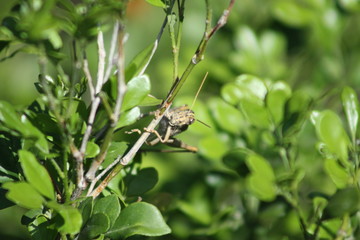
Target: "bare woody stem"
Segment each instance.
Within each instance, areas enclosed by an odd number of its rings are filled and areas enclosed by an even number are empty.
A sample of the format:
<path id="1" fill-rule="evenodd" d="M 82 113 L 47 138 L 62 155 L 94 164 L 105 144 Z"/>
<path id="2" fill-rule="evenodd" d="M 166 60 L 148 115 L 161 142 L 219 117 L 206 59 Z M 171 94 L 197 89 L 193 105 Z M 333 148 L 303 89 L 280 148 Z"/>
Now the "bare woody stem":
<path id="1" fill-rule="evenodd" d="M 105 70 L 106 60 L 106 52 L 104 44 L 103 35 L 102 31 L 99 31 L 97 40 L 98 52 L 98 69 L 96 82 L 96 86 L 93 85 L 92 78 L 88 64 L 85 51 L 83 54 L 83 70 L 87 78 L 91 96 L 91 107 L 86 129 L 79 149 L 78 151 L 74 145 L 71 149 L 76 160 L 77 185 L 75 190 L 72 195 L 73 200 L 77 198 L 86 187 L 87 183 L 85 177 L 83 164 L 86 148 L 92 132 L 93 125 L 96 115 L 96 113 L 101 102 L 101 89 L 106 82 L 110 75 L 114 65 L 115 53 L 118 38 L 119 28 L 119 21 L 116 21 L 114 25 L 107 67 Z M 120 108 L 122 103 L 122 99 L 126 90 L 125 80 L 123 79 L 117 88 L 122 88 L 121 91 L 118 89 L 118 97 L 114 111 L 116 113 L 110 115 L 111 126 L 107 131 L 103 142 L 100 148 L 100 152 L 92 164 L 86 175 L 86 178 L 94 178 L 95 173 L 105 157 L 113 135 L 115 124 L 118 120 L 120 113 Z"/>
<path id="2" fill-rule="evenodd" d="M 212 28 L 210 28 L 211 18 L 211 11 L 208 0 L 205 0 L 207 12 L 206 19 L 206 26 L 203 38 L 202 38 L 196 51 L 190 62 L 181 77 L 182 78 L 177 78 L 170 90 L 165 100 L 159 109 L 159 113 L 150 123 L 147 128 L 150 131 L 154 129 L 160 121 L 166 112 L 170 107 L 174 99 L 184 83 L 193 69 L 204 57 L 204 53 L 208 42 L 215 32 L 219 30 L 223 26 L 224 26 L 234 4 L 235 0 L 230 0 L 229 6 L 223 13 L 216 25 Z M 100 174 L 97 176 L 96 180 L 100 180 L 102 176 L 113 167 L 112 171 L 108 174 L 98 187 L 92 190 L 97 182 L 93 181 L 90 187 L 87 196 L 97 197 L 114 177 L 119 173 L 124 166 L 128 165 L 144 143 L 151 133 L 147 132 L 144 132 L 130 150 L 124 157 L 119 156 L 113 163 Z"/>
<path id="3" fill-rule="evenodd" d="M 105 158 L 108 148 L 110 145 L 116 125 L 119 119 L 121 107 L 126 90 L 125 75 L 125 63 L 124 46 L 123 48 L 124 40 L 124 27 L 122 24 L 118 24 L 118 49 L 116 66 L 118 71 L 117 72 L 117 97 L 115 105 L 114 110 L 110 117 L 110 126 L 106 133 L 105 138 L 101 147 L 99 155 L 95 159 L 92 163 L 86 175 L 86 179 L 93 181 L 95 177 L 96 172 Z"/>

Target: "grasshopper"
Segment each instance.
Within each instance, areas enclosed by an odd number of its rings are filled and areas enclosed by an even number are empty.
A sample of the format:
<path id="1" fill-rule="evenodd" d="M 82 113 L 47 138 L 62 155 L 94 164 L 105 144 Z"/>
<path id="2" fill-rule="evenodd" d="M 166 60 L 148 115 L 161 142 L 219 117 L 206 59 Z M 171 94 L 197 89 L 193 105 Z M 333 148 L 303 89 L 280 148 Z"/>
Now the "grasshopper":
<path id="1" fill-rule="evenodd" d="M 145 128 L 145 131 L 148 131 L 156 135 L 156 138 L 149 142 L 146 143 L 151 146 L 155 145 L 160 142 L 175 147 L 184 149 L 191 152 L 197 152 L 198 150 L 196 147 L 190 146 L 173 137 L 182 132 L 187 130 L 189 126 L 195 122 L 195 116 L 193 111 L 186 105 L 178 107 L 169 109 L 165 114 L 159 123 L 158 130 L 153 130 L 149 131 L 149 130 Z"/>
<path id="2" fill-rule="evenodd" d="M 185 149 L 187 151 L 196 153 L 198 150 L 197 148 L 189 145 L 173 137 L 187 130 L 190 125 L 194 123 L 196 119 L 194 111 L 186 105 L 178 107 L 169 109 L 162 118 L 160 122 L 157 130 L 149 130 L 145 128 L 144 130 L 155 134 L 156 138 L 146 143 L 151 146 L 155 145 L 160 142 L 168 145 L 173 147 Z M 192 105 L 194 104 L 199 93 L 208 74 L 206 74 L 197 92 Z M 199 120 L 196 120 L 208 127 L 208 125 Z"/>

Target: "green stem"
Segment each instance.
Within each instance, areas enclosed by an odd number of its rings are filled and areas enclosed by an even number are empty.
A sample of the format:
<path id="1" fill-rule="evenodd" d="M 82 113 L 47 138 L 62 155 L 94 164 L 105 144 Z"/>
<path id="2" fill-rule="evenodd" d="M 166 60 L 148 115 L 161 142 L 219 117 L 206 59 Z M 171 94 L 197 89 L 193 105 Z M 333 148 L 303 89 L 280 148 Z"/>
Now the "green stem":
<path id="1" fill-rule="evenodd" d="M 291 167 L 290 159 L 289 161 L 287 150 L 286 151 L 285 147 L 280 147 L 279 152 L 281 158 L 283 162 L 284 167 L 288 170 L 289 170 L 293 169 Z"/>
<path id="2" fill-rule="evenodd" d="M 63 182 L 65 198 L 65 203 L 69 202 L 70 200 L 71 194 L 69 190 L 69 183 L 68 178 L 69 180 L 68 169 L 68 155 L 66 150 L 64 146 L 63 151 L 63 155 L 62 153 L 63 159 L 63 171 L 64 175 Z"/>
<path id="3" fill-rule="evenodd" d="M 168 17 L 167 15 L 168 21 L 169 34 L 170 36 L 172 49 L 173 61 L 173 81 L 175 81 L 178 76 L 178 59 L 179 53 L 178 55 L 179 50 L 176 39 L 175 32 L 176 17 L 175 14 L 171 13 L 169 13 Z"/>
<path id="4" fill-rule="evenodd" d="M 51 157 L 50 162 L 53 166 L 55 170 L 61 179 L 63 180 L 65 179 L 65 175 L 63 171 L 61 169 L 57 162 L 52 158 Z"/>

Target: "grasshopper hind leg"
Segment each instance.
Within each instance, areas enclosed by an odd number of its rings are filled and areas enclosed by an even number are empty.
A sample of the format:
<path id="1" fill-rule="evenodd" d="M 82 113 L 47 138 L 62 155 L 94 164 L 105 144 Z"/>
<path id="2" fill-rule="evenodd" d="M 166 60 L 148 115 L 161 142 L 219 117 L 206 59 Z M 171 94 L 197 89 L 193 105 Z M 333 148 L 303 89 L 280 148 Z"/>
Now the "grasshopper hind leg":
<path id="1" fill-rule="evenodd" d="M 183 142 L 182 141 L 175 138 L 171 138 L 173 139 L 169 139 L 169 141 L 165 143 L 169 146 L 175 147 L 177 148 L 181 148 L 186 150 L 190 152 L 196 153 L 198 150 L 198 148 L 191 146 Z M 171 140 L 173 141 L 170 141 Z"/>

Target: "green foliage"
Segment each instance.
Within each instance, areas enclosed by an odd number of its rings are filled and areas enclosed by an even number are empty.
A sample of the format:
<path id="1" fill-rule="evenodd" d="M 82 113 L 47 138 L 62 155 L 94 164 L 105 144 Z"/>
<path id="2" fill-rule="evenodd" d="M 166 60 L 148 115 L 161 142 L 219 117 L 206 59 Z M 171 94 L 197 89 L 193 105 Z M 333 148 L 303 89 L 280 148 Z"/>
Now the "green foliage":
<path id="1" fill-rule="evenodd" d="M 148 123 L 147 113 L 155 110 L 162 100 L 152 95 L 171 96 L 181 76 L 178 71 L 188 62 L 194 63 L 193 52 L 198 43 L 194 40 L 204 35 L 203 30 L 187 32 L 185 25 L 205 22 L 199 10 L 205 7 L 197 1 L 146 0 L 142 2 L 165 14 L 160 16 L 168 21 L 171 50 L 160 40 L 163 29 L 154 39 L 160 25 L 153 23 L 151 14 L 137 27 L 143 44 L 138 44 L 132 34 L 125 42 L 128 21 L 125 16 L 128 1 L 108 0 L 71 1 L 67 0 L 14 0 L 7 4 L 7 12 L 0 12 L 0 62 L 11 59 L 18 54 L 34 54 L 40 67 L 34 88 L 39 93 L 32 103 L 20 107 L 0 99 L 0 209 L 15 205 L 28 209 L 21 221 L 33 239 L 208 239 L 212 240 L 319 239 L 360 239 L 360 192 L 358 63 L 360 59 L 359 36 L 357 29 L 360 7 L 358 1 L 276 0 L 237 1 L 224 29 L 209 47 L 201 73 L 191 72 L 191 81 L 182 88 L 184 94 L 191 90 L 191 97 L 177 97 L 174 104 L 191 103 L 197 88 L 196 79 L 200 79 L 204 69 L 210 73 L 198 101 L 191 108 L 195 113 L 195 121 L 179 139 L 200 149 L 197 154 L 146 154 L 142 152 L 166 148 L 163 143 L 155 147 L 143 146 L 128 163 L 112 164 L 133 150 L 139 140 L 137 132 L 143 132 Z M 96 60 L 92 59 L 95 42 L 100 49 L 103 31 L 105 38 L 105 57 L 100 50 Z M 138 53 L 125 67 L 121 55 L 133 50 Z M 119 25 L 119 33 L 112 41 L 107 39 L 114 22 Z M 214 1 L 214 16 L 222 14 L 222 3 Z M 150 44 L 147 40 L 147 31 L 151 31 Z M 172 60 L 165 55 L 172 51 Z M 146 23 L 157 27 L 147 29 Z M 185 77 L 191 71 L 186 68 Z M 202 126 L 200 121 L 211 127 Z"/>

